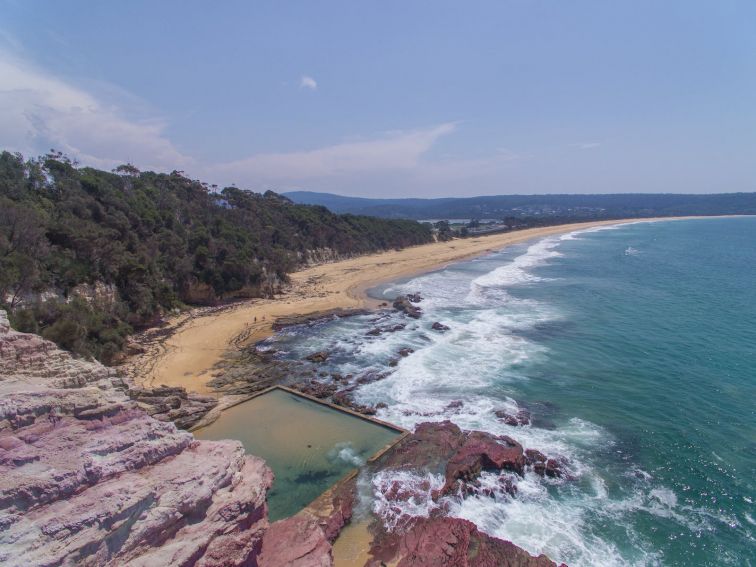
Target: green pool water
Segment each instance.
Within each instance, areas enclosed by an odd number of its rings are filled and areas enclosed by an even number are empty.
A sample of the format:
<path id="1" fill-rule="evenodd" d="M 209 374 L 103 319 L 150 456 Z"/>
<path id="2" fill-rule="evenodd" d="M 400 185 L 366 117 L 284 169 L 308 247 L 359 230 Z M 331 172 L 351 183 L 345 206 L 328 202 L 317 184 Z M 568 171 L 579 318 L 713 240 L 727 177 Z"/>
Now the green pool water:
<path id="1" fill-rule="evenodd" d="M 210 440 L 233 439 L 241 441 L 247 452 L 264 458 L 275 474 L 276 480 L 268 495 L 269 515 L 271 522 L 292 515 L 306 506 L 336 482 L 401 435 L 400 431 L 360 418 L 281 389 L 275 389 L 225 411 L 216 422 L 195 432 L 196 438 Z"/>

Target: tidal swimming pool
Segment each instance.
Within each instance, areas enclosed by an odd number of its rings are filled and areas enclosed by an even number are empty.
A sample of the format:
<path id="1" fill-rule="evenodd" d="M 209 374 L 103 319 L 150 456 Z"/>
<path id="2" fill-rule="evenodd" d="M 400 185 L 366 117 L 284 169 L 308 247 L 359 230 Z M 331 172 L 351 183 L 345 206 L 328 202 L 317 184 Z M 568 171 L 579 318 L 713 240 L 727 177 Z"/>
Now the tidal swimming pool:
<path id="1" fill-rule="evenodd" d="M 327 489 L 378 452 L 399 439 L 404 431 L 350 413 L 281 388 L 275 388 L 225 411 L 218 420 L 208 426 L 194 432 L 196 438 L 210 440 L 233 439 L 241 441 L 247 453 L 263 457 L 275 474 L 276 479 L 268 495 L 269 517 L 271 521 L 291 516 L 309 504 Z"/>

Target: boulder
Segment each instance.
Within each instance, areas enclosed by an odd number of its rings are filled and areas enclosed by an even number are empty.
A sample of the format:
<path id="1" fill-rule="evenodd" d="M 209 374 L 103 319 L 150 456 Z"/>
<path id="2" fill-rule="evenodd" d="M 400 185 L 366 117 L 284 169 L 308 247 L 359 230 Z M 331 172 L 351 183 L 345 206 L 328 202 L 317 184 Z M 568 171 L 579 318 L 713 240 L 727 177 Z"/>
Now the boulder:
<path id="1" fill-rule="evenodd" d="M 419 319 L 421 315 L 421 309 L 412 304 L 412 303 L 407 296 L 401 296 L 396 298 L 393 304 L 394 309 L 402 312 L 406 315 L 412 318 Z"/>
<path id="2" fill-rule="evenodd" d="M 546 476 L 552 478 L 571 478 L 565 469 L 568 462 L 565 458 L 561 457 L 552 458 L 548 457 L 539 451 L 532 449 L 525 449 L 525 463 L 532 468 L 533 472 L 541 476 Z"/>
<path id="3" fill-rule="evenodd" d="M 316 363 L 322 363 L 326 362 L 330 355 L 330 353 L 326 351 L 318 351 L 307 356 L 305 360 Z"/>
<path id="4" fill-rule="evenodd" d="M 511 426 L 522 426 L 530 424 L 530 414 L 527 410 L 521 409 L 514 413 L 510 413 L 505 410 L 498 410 L 494 412 L 499 420 Z"/>
<path id="5" fill-rule="evenodd" d="M 444 332 L 450 330 L 450 327 L 439 322 L 434 322 L 431 327 L 432 329 L 440 332 Z"/>
<path id="6" fill-rule="evenodd" d="M 506 470 L 522 475 L 524 470 L 525 460 L 523 447 L 511 438 L 503 436 L 499 437 L 483 432 L 473 431 L 468 434 L 460 447 L 448 462 L 445 473 L 445 485 L 441 493 L 447 493 L 453 491 L 456 486 L 457 481 L 467 482 L 475 480 L 483 470 Z"/>

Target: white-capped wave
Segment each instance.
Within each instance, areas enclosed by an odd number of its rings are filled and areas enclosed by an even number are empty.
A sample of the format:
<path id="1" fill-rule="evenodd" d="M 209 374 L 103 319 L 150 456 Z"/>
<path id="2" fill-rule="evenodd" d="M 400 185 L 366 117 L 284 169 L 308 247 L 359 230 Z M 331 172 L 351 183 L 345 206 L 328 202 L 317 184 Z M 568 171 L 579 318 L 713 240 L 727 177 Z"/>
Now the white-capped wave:
<path id="1" fill-rule="evenodd" d="M 518 256 L 510 262 L 502 266 L 496 268 L 490 272 L 475 279 L 471 282 L 470 291 L 474 292 L 483 288 L 501 287 L 543 280 L 530 272 L 533 268 L 543 265 L 550 259 L 562 255 L 554 249 L 559 245 L 560 239 L 549 237 L 538 241 L 528 247 L 526 252 Z"/>
<path id="2" fill-rule="evenodd" d="M 328 452 L 328 457 L 334 460 L 339 460 L 357 467 L 364 465 L 365 461 L 354 448 L 350 442 L 345 442 L 343 443 L 337 443 L 332 450 Z"/>
<path id="3" fill-rule="evenodd" d="M 372 478 L 373 494 L 373 510 L 382 520 L 389 531 L 400 529 L 408 524 L 413 518 L 422 517 L 428 517 L 432 511 L 439 508 L 440 504 L 432 499 L 433 492 L 441 489 L 445 481 L 443 476 L 429 473 L 421 474 L 404 470 L 384 470 L 379 472 Z"/>
<path id="4" fill-rule="evenodd" d="M 629 557 L 626 551 L 618 549 L 616 545 L 590 530 L 589 518 L 597 513 L 608 499 L 605 491 L 599 491 L 592 497 L 582 494 L 560 499 L 554 498 L 539 477 L 532 473 L 528 473 L 517 484 L 517 494 L 515 498 L 492 498 L 484 496 L 475 496 L 455 501 L 449 508 L 450 515 L 470 520 L 486 533 L 514 542 L 534 554 L 545 553 L 555 560 L 578 566 L 597 566 L 658 565 L 659 561 L 646 542 L 635 541 L 635 557 Z M 617 515 L 613 521 L 622 521 Z M 484 472 L 484 476 L 494 474 Z"/>

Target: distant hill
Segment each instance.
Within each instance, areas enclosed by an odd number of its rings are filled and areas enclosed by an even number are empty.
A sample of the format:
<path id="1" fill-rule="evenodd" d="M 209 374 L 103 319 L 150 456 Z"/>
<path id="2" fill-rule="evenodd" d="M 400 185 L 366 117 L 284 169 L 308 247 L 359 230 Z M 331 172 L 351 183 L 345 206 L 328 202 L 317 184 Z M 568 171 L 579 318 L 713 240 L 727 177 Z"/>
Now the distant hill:
<path id="1" fill-rule="evenodd" d="M 473 219 L 528 218 L 591 219 L 664 216 L 739 214 L 756 214 L 756 193 L 690 194 L 626 194 L 512 195 L 484 196 L 464 198 L 409 199 L 376 199 L 349 197 L 326 193 L 300 191 L 284 193 L 286 197 L 297 203 L 325 206 L 334 213 L 349 213 L 399 219 Z"/>

